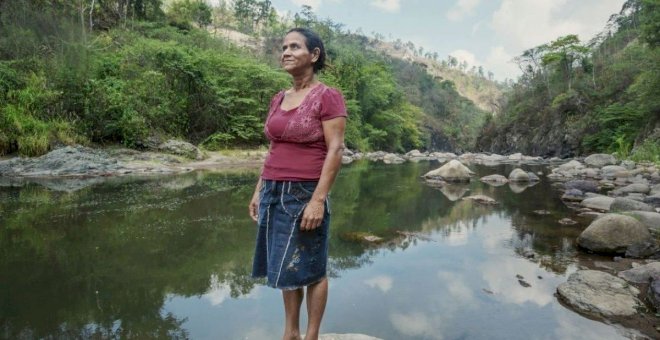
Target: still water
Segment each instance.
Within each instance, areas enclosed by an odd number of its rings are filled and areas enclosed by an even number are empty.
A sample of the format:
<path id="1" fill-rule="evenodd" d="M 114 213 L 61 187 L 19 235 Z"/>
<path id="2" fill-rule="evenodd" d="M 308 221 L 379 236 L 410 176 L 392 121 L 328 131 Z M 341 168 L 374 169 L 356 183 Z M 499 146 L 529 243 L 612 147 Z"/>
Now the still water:
<path id="1" fill-rule="evenodd" d="M 78 184 L 76 190 L 57 181 L 0 187 L 0 338 L 180 338 L 203 339 L 276 339 L 281 335 L 283 322 L 281 294 L 249 276 L 256 229 L 246 210 L 258 172 L 199 172 L 167 177 L 118 178 Z M 588 222 L 562 227 L 556 220 L 575 215 L 563 205 L 547 180 L 530 187 L 490 186 L 477 181 L 440 190 L 425 185 L 419 177 L 439 164 L 426 162 L 399 165 L 359 162 L 344 167 L 333 190 L 330 250 L 330 295 L 321 333 L 361 333 L 385 339 L 615 339 L 623 337 L 620 328 L 588 319 L 562 306 L 554 295 L 556 287 L 578 268 L 578 254 L 573 241 Z M 476 194 L 488 195 L 500 203 L 488 208 L 459 198 Z M 471 165 L 479 177 L 496 173 L 507 175 L 513 166 L 486 167 Z M 384 243 L 368 244 L 356 240 L 355 231 L 383 237 Z M 548 172 L 544 166 L 526 166 L 527 170 Z M 549 210 L 551 215 L 536 215 L 533 210 Z"/>

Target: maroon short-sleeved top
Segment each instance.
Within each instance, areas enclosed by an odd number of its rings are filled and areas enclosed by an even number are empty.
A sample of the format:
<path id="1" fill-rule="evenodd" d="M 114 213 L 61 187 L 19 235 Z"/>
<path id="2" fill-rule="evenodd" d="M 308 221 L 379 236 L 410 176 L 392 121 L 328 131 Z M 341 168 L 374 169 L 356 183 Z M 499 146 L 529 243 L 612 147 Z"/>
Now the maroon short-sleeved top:
<path id="1" fill-rule="evenodd" d="M 285 95 L 283 90 L 272 98 L 264 130 L 267 137 L 270 141 L 270 146 L 262 174 L 262 178 L 272 180 L 286 180 L 307 181 L 319 179 L 327 151 L 321 122 L 334 118 L 347 116 L 346 108 L 342 94 L 337 90 L 321 83 L 310 90 L 298 107 L 290 110 L 281 110 L 281 104 Z"/>

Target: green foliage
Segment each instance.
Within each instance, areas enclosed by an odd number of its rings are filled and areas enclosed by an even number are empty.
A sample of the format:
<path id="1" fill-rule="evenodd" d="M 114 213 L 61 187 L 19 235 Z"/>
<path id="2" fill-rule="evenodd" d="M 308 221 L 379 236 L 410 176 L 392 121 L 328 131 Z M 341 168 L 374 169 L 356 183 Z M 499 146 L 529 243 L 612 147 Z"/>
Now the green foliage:
<path id="1" fill-rule="evenodd" d="M 657 140 L 647 139 L 647 140 L 632 150 L 630 157 L 631 160 L 638 162 L 645 161 L 649 161 L 653 162 L 657 165 L 660 165 L 660 142 Z"/>

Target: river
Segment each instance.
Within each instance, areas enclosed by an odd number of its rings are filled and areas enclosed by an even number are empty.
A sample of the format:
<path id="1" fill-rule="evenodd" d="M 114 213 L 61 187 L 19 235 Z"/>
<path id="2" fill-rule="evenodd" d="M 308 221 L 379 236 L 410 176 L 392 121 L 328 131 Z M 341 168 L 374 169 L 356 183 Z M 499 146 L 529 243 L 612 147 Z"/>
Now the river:
<path id="1" fill-rule="evenodd" d="M 247 203 L 258 175 L 254 170 L 234 170 L 230 172 L 197 171 L 181 175 L 160 177 L 118 177 L 79 186 L 78 190 L 59 191 L 49 182 L 0 187 L 0 338 L 180 338 L 203 339 L 277 339 L 284 327 L 281 293 L 249 277 L 256 228 L 247 213 Z M 561 202 L 555 188 L 545 179 L 531 187 L 490 186 L 478 181 L 479 176 L 509 173 L 513 165 L 490 167 L 469 165 L 477 174 L 470 184 L 451 186 L 441 190 L 425 185 L 419 176 L 439 165 L 435 161 L 394 165 L 361 161 L 343 167 L 333 190 L 330 250 L 330 294 L 321 333 L 361 333 L 385 339 L 615 339 L 630 336 L 625 328 L 591 320 L 563 306 L 555 296 L 556 287 L 581 266 L 582 255 L 573 241 L 589 221 L 578 219 L 578 225 L 562 226 L 557 220 L 576 215 Z M 481 193 L 497 200 L 497 206 L 483 206 L 459 197 Z M 384 238 L 380 243 L 357 242 L 360 232 Z M 549 169 L 540 165 L 524 168 L 548 174 Z M 548 215 L 538 215 L 535 210 L 548 210 Z"/>

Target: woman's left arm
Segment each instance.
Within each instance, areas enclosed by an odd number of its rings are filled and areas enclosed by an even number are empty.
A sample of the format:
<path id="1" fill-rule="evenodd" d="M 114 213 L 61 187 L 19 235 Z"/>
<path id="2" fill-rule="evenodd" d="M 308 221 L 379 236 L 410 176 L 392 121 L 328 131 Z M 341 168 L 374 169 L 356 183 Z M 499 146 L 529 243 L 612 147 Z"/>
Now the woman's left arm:
<path id="1" fill-rule="evenodd" d="M 323 165 L 319 181 L 310 201 L 304 211 L 300 226 L 301 230 L 311 230 L 316 228 L 321 225 L 324 214 L 324 204 L 328 194 L 333 184 L 341 166 L 342 155 L 344 148 L 344 134 L 346 122 L 346 117 L 338 117 L 322 121 L 323 132 L 328 151 Z"/>

